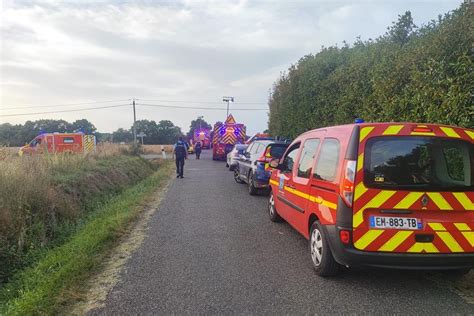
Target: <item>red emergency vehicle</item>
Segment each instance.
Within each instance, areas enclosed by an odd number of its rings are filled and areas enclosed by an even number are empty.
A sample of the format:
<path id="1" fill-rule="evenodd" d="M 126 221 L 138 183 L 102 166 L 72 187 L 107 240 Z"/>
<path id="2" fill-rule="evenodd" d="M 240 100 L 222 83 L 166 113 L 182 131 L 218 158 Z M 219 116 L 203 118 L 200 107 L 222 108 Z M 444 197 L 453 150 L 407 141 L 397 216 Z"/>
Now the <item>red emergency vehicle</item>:
<path id="1" fill-rule="evenodd" d="M 474 267 L 474 130 L 444 125 L 405 123 L 364 123 L 316 129 L 302 134 L 291 144 L 280 161 L 273 161 L 269 164 L 275 168 L 270 179 L 271 190 L 268 209 L 271 220 L 277 221 L 282 218 L 308 239 L 311 259 L 317 274 L 327 276 L 336 274 L 341 266 L 368 266 L 402 268 L 455 270 L 459 272 L 467 272 Z"/>
<path id="2" fill-rule="evenodd" d="M 24 154 L 30 155 L 44 153 L 86 153 L 95 151 L 96 145 L 96 139 L 94 135 L 86 135 L 82 133 L 43 133 L 34 138 L 30 143 L 20 148 L 19 152 L 20 156 Z"/>
<path id="3" fill-rule="evenodd" d="M 194 133 L 194 143 L 201 142 L 202 148 L 205 149 L 210 149 L 211 138 L 210 133 L 211 135 L 211 130 L 207 128 L 198 128 L 200 129 L 196 129 Z"/>
<path id="4" fill-rule="evenodd" d="M 234 118 L 230 113 L 229 115 L 224 123 L 218 122 L 214 125 L 213 136 L 213 160 L 226 160 L 228 154 L 232 149 L 235 144 L 241 144 L 245 143 L 246 137 L 246 129 L 245 125 L 240 123 L 236 123 Z"/>

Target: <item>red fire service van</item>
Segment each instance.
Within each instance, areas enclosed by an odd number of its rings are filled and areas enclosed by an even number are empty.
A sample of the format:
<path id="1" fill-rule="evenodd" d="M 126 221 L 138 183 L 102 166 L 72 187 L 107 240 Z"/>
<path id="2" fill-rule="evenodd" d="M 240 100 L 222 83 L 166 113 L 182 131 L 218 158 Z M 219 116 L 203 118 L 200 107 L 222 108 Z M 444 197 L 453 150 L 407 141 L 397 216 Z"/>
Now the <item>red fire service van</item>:
<path id="1" fill-rule="evenodd" d="M 86 153 L 95 151 L 96 143 L 96 139 L 94 135 L 86 135 L 82 133 L 43 133 L 34 138 L 30 143 L 20 148 L 19 152 L 20 156 L 24 154 L 29 155 L 44 153 Z"/>
<path id="2" fill-rule="evenodd" d="M 270 181 L 272 191 L 269 200 L 269 215 L 271 220 L 276 221 L 283 219 L 309 240 L 310 254 L 316 273 L 322 276 L 336 275 L 341 266 L 366 266 L 400 268 L 453 270 L 457 273 L 467 273 L 474 265 L 474 130 L 442 125 L 405 123 L 364 123 L 316 129 L 302 134 L 290 145 L 281 160 L 272 160 L 270 164 L 274 169 Z"/>

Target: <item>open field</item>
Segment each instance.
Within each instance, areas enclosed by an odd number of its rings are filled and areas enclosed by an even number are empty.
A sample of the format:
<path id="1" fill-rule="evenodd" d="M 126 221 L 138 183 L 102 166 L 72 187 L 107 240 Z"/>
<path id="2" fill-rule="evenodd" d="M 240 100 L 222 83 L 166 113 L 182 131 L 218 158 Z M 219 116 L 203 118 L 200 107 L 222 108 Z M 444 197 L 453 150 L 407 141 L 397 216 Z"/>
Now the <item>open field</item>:
<path id="1" fill-rule="evenodd" d="M 142 147 L 145 154 L 159 154 L 162 152 L 161 147 L 162 146 L 167 154 L 168 154 L 172 153 L 173 149 L 173 145 L 143 145 Z"/>
<path id="2" fill-rule="evenodd" d="M 105 156 L 110 155 L 119 154 L 129 148 L 129 145 L 124 145 L 113 143 L 98 143 L 96 152 L 91 155 Z M 171 154 L 173 150 L 173 145 L 166 144 L 164 145 L 143 145 L 141 146 L 143 154 L 161 154 L 162 150 L 162 146 L 167 154 Z M 0 147 L 0 160 L 2 160 L 13 157 L 18 156 L 18 154 L 20 147 Z"/>

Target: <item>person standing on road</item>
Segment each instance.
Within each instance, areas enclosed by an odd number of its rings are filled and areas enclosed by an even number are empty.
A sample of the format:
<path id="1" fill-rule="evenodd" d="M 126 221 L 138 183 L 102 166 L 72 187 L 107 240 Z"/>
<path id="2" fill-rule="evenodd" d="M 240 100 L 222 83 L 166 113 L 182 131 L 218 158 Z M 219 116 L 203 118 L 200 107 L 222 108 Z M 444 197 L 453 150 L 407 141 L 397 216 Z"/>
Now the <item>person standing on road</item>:
<path id="1" fill-rule="evenodd" d="M 187 159 L 187 147 L 185 142 L 184 142 L 182 137 L 179 137 L 179 138 L 178 142 L 174 145 L 173 154 L 175 158 L 176 164 L 176 168 L 177 178 L 183 178 L 184 168 L 185 159 Z"/>
<path id="2" fill-rule="evenodd" d="M 196 159 L 200 159 L 200 156 L 202 148 L 201 142 L 198 141 L 195 145 L 195 148 L 194 148 L 196 156 Z"/>

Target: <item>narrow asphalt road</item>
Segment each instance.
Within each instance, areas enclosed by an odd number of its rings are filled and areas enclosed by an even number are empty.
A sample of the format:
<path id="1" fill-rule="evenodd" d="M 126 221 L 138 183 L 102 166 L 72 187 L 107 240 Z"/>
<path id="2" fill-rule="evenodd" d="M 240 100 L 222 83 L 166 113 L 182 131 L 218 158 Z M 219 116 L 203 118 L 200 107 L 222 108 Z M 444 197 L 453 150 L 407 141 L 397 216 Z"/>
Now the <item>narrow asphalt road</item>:
<path id="1" fill-rule="evenodd" d="M 307 241 L 285 223 L 277 224 L 269 221 L 266 211 L 267 196 L 252 197 L 248 195 L 245 185 L 236 184 L 223 162 L 211 161 L 209 151 L 205 151 L 200 160 L 188 159 L 185 166 L 185 178 L 174 180 L 160 206 L 150 221 L 148 235 L 144 242 L 129 260 L 121 274 L 121 280 L 109 294 L 104 308 L 93 310 L 90 314 L 198 314 L 237 313 L 241 314 L 342 313 L 470 314 L 474 313 L 474 307 L 444 285 L 431 281 L 433 274 L 427 272 L 361 269 L 345 271 L 340 277 L 327 279 L 316 276 L 313 272 L 307 248 Z"/>

